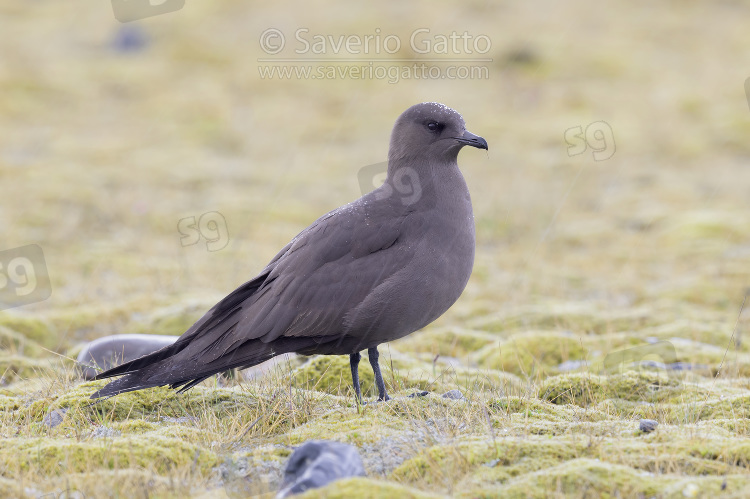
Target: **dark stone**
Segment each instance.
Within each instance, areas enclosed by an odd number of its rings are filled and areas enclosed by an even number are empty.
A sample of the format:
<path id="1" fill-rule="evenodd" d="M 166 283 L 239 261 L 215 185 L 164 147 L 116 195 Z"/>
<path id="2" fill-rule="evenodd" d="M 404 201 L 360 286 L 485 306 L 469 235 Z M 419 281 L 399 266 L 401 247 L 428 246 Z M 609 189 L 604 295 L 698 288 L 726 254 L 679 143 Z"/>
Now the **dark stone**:
<path id="1" fill-rule="evenodd" d="M 414 398 L 427 396 L 430 392 L 428 391 L 419 391 L 421 392 L 416 392 L 408 396 L 408 398 Z"/>
<path id="2" fill-rule="evenodd" d="M 138 25 L 125 25 L 120 27 L 116 33 L 112 43 L 113 47 L 116 51 L 125 53 L 141 51 L 148 46 L 149 39 L 145 31 Z"/>
<path id="3" fill-rule="evenodd" d="M 649 419 L 641 419 L 639 423 L 639 430 L 645 433 L 649 433 L 655 431 L 658 425 L 657 421 Z"/>
<path id="4" fill-rule="evenodd" d="M 461 391 L 457 389 L 454 389 L 449 391 L 442 395 L 443 398 L 446 398 L 454 400 L 461 400 L 465 399 L 465 398 Z"/>
<path id="5" fill-rule="evenodd" d="M 43 420 L 43 424 L 51 428 L 53 428 L 57 426 L 63 422 L 67 409 L 54 409 L 44 416 Z"/>
<path id="6" fill-rule="evenodd" d="M 322 487 L 336 480 L 365 475 L 363 464 L 357 448 L 351 445 L 330 441 L 309 441 L 297 448 L 289 459 L 285 471 L 283 481 L 277 499 L 288 497 L 310 489 Z"/>

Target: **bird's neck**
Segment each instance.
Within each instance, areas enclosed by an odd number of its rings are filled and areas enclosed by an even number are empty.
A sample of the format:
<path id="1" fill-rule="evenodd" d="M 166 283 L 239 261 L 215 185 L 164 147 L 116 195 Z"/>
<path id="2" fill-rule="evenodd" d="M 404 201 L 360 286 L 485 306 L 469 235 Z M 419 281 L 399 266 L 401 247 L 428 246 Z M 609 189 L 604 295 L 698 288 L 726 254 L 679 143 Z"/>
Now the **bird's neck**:
<path id="1" fill-rule="evenodd" d="M 467 185 L 455 160 L 448 160 L 444 162 L 427 161 L 416 158 L 411 158 L 407 161 L 403 160 L 393 160 L 389 161 L 388 171 L 385 188 L 392 196 L 407 207 L 411 205 L 414 209 L 419 205 L 425 208 L 438 208 L 442 210 L 455 211 L 470 210 L 466 215 L 471 216 L 471 204 L 469 200 L 469 193 Z"/>

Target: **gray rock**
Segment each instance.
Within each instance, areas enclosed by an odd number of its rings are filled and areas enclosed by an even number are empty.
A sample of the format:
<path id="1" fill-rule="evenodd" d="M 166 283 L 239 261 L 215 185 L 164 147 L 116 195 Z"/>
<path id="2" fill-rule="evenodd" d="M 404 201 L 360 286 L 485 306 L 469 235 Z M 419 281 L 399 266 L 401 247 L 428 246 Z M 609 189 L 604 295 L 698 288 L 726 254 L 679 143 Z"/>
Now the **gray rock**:
<path id="1" fill-rule="evenodd" d="M 275 498 L 280 499 L 312 489 L 321 487 L 339 479 L 365 475 L 363 464 L 357 448 L 351 445 L 330 441 L 308 441 L 294 451 L 287 464 L 280 490 Z"/>
<path id="2" fill-rule="evenodd" d="M 678 371 L 695 370 L 707 370 L 711 367 L 705 364 L 701 364 L 686 362 L 676 362 L 665 365 L 668 370 Z"/>
<path id="3" fill-rule="evenodd" d="M 654 432 L 658 425 L 658 422 L 654 420 L 648 419 L 641 419 L 639 423 L 639 427 L 640 431 L 647 433 Z"/>
<path id="4" fill-rule="evenodd" d="M 180 336 L 137 334 L 121 334 L 99 338 L 89 343 L 79 354 L 77 359 L 84 379 L 89 380 L 94 379 L 98 372 L 114 367 L 123 363 L 157 351 L 165 346 L 172 345 Z"/>
<path id="5" fill-rule="evenodd" d="M 457 389 L 453 389 L 443 394 L 442 397 L 445 398 L 455 400 L 461 400 L 465 399 L 465 398 L 461 391 Z"/>
<path id="6" fill-rule="evenodd" d="M 44 416 L 43 420 L 43 424 L 51 428 L 53 428 L 57 426 L 63 422 L 67 409 L 54 409 Z"/>

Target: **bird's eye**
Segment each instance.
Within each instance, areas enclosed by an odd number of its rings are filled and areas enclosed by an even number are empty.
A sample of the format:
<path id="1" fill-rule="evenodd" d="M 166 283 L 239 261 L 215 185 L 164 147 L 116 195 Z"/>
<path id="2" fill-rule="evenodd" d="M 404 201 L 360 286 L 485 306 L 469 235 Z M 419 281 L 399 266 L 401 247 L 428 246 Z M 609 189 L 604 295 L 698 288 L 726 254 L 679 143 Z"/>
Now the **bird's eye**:
<path id="1" fill-rule="evenodd" d="M 431 122 L 427 124 L 427 128 L 431 131 L 437 131 L 439 128 L 439 124 L 436 122 Z"/>

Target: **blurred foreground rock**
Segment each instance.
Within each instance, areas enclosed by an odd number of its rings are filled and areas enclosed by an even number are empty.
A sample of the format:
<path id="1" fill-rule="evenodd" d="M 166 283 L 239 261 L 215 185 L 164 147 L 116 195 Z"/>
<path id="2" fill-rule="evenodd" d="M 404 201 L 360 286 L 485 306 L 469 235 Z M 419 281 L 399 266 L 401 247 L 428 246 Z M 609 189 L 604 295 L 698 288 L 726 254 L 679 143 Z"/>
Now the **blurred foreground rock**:
<path id="1" fill-rule="evenodd" d="M 361 476 L 365 476 L 363 464 L 357 448 L 351 445 L 330 441 L 308 441 L 294 451 L 287 464 L 281 489 L 275 498 L 280 499 L 312 489 L 321 487 L 340 479 Z"/>
<path id="2" fill-rule="evenodd" d="M 658 422 L 652 419 L 641 419 L 639 422 L 639 430 L 645 433 L 649 433 L 655 431 L 658 425 Z"/>

